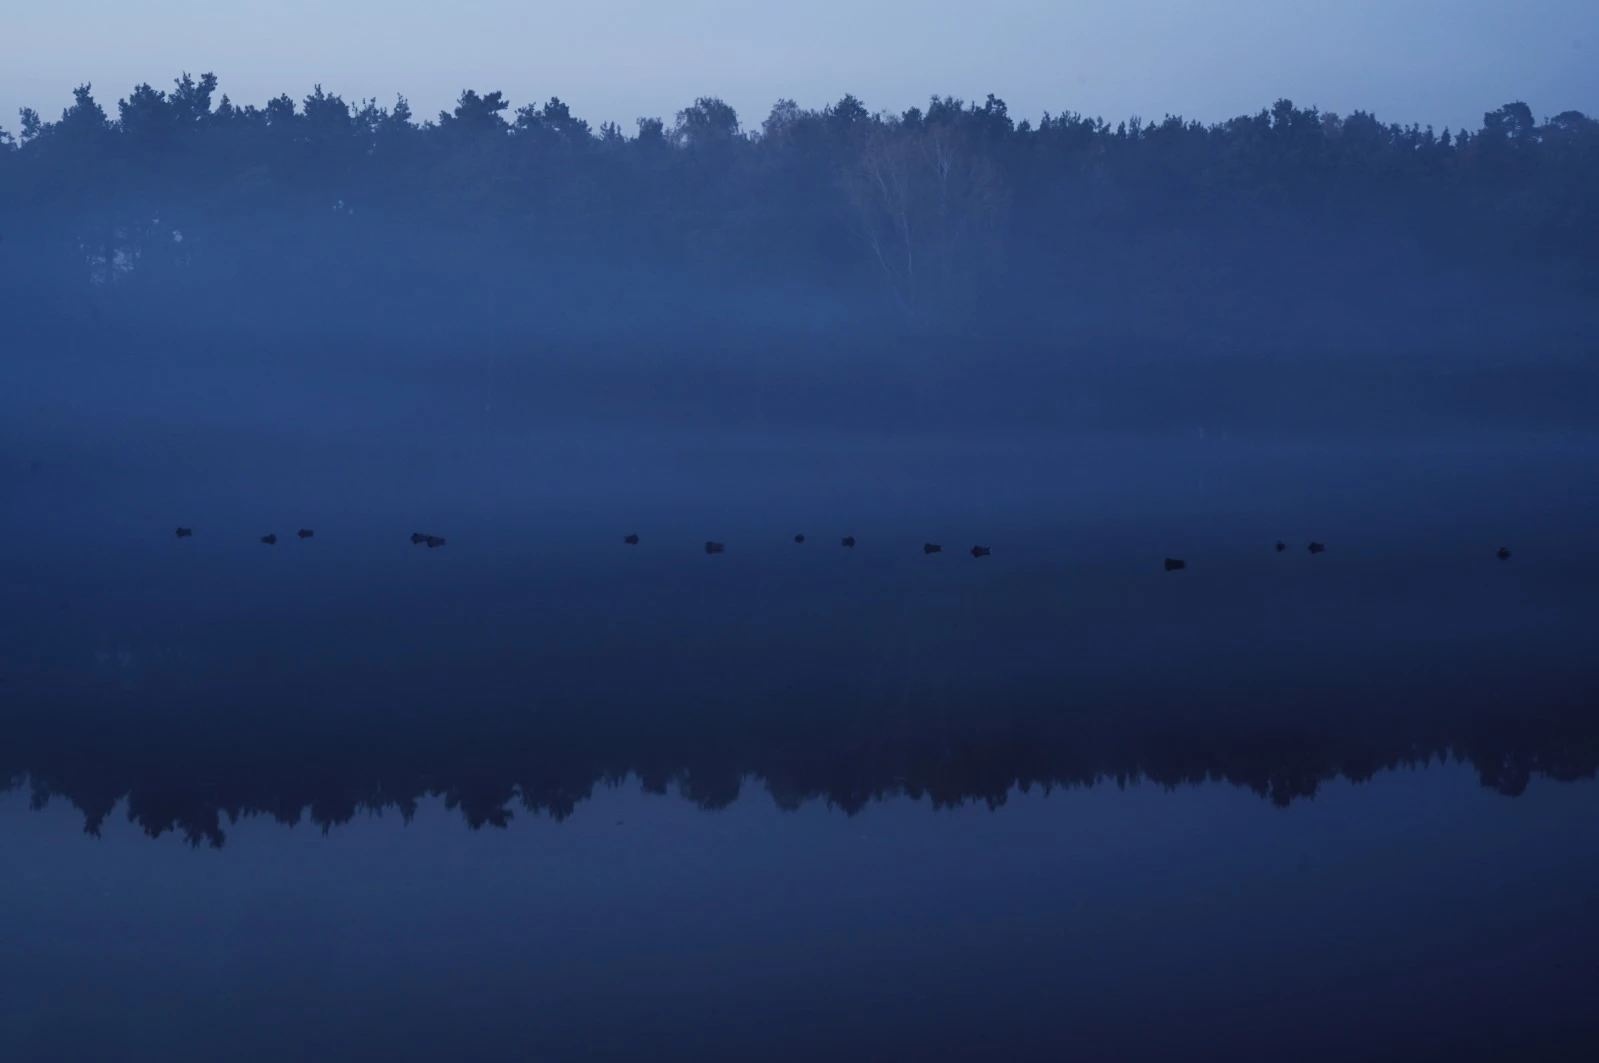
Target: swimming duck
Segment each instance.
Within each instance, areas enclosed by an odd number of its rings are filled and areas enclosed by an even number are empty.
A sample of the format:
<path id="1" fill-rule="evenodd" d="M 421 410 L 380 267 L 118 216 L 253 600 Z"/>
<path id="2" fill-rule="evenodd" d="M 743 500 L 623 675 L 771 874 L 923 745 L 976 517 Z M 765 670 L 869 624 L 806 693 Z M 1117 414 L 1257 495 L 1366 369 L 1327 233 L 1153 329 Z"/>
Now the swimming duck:
<path id="1" fill-rule="evenodd" d="M 924 554 L 931 554 L 938 553 L 942 551 L 941 545 L 932 543 L 924 543 L 923 548 Z"/>
<path id="2" fill-rule="evenodd" d="M 181 538 L 192 537 L 193 534 L 192 529 L 184 527 L 178 527 L 176 530 L 176 537 Z"/>
<path id="3" fill-rule="evenodd" d="M 275 545 L 277 541 L 276 533 L 270 533 L 261 537 L 260 542 L 267 545 Z"/>
<path id="4" fill-rule="evenodd" d="M 302 528 L 297 531 L 297 537 L 303 540 L 313 537 L 315 533 L 312 529 Z"/>
<path id="5" fill-rule="evenodd" d="M 1324 544 L 1314 541 L 1309 544 L 1308 549 L 1311 554 L 1319 554 L 1325 552 L 1326 548 Z"/>
<path id="6" fill-rule="evenodd" d="M 854 536 L 846 536 L 841 539 L 841 546 L 848 548 L 853 548 L 856 544 L 856 540 Z"/>
<path id="7" fill-rule="evenodd" d="M 1508 547 L 1502 546 L 1496 551 L 1496 555 L 1501 561 L 1508 560 L 1512 555 Z"/>
<path id="8" fill-rule="evenodd" d="M 706 555 L 719 554 L 725 552 L 725 544 L 713 541 L 706 541 L 704 548 Z"/>
<path id="9" fill-rule="evenodd" d="M 974 545 L 971 549 L 971 553 L 974 558 L 990 556 L 991 552 L 990 548 L 982 546 Z"/>
<path id="10" fill-rule="evenodd" d="M 1164 570 L 1168 572 L 1178 570 L 1182 570 L 1186 568 L 1186 562 L 1181 559 L 1176 559 L 1168 557 L 1164 561 Z"/>
<path id="11" fill-rule="evenodd" d="M 640 540 L 638 534 L 629 534 L 624 537 L 624 543 L 628 545 L 638 545 Z"/>

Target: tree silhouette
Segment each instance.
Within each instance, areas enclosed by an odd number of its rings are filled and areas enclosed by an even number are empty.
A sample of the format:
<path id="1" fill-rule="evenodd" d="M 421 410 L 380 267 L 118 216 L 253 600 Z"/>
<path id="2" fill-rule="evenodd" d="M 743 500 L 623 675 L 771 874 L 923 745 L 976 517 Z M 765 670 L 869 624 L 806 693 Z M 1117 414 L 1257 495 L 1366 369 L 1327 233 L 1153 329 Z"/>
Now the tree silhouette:
<path id="1" fill-rule="evenodd" d="M 138 84 L 108 114 L 85 84 L 55 122 L 23 109 L 15 136 L 0 135 L 0 225 L 8 290 L 28 293 L 23 328 L 78 320 L 87 300 L 114 319 L 170 329 L 263 320 L 304 331 L 409 314 L 426 292 L 429 321 L 457 335 L 597 327 L 599 307 L 628 306 L 640 332 L 709 326 L 770 327 L 775 306 L 798 321 L 828 315 L 899 327 L 1029 338 L 1194 339 L 1212 322 L 1220 343 L 1281 342 L 1285 330 L 1324 336 L 1328 320 L 1356 325 L 1387 299 L 1394 346 L 1480 340 L 1494 291 L 1544 286 L 1546 299 L 1590 297 L 1599 251 L 1599 122 L 1570 109 L 1540 122 L 1525 102 L 1487 112 L 1477 131 L 1386 124 L 1365 110 L 1342 116 L 1282 99 L 1256 113 L 1208 125 L 1172 115 L 1113 123 L 1067 111 L 1017 123 L 997 96 L 975 104 L 942 95 L 900 114 L 873 113 L 851 94 L 818 111 L 781 99 L 749 133 L 726 101 L 704 95 L 665 121 L 641 117 L 632 136 L 611 122 L 594 128 L 558 97 L 514 108 L 500 91 L 463 90 L 453 108 L 419 124 L 405 99 L 348 101 L 317 86 L 299 102 L 284 93 L 257 106 L 221 96 L 216 76 L 181 74 L 166 91 Z M 1453 330 L 1409 319 L 1406 293 L 1448 283 L 1450 302 L 1471 302 L 1444 266 L 1484 296 Z"/>

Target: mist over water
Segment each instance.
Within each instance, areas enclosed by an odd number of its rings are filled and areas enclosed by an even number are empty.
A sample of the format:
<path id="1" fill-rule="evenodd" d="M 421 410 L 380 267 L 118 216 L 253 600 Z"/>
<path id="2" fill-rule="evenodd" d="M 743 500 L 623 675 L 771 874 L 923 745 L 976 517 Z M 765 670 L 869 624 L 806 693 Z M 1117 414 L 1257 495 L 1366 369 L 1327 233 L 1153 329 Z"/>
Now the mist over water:
<path id="1" fill-rule="evenodd" d="M 10 476 L 9 496 L 30 518 L 14 530 L 5 636 L 8 690 L 68 713 L 124 712 L 128 719 L 225 721 L 230 713 L 355 719 L 381 730 L 385 717 L 453 713 L 543 723 L 566 712 L 585 726 L 681 725 L 684 736 L 731 724 L 770 736 L 783 718 L 957 711 L 964 724 L 1052 705 L 1116 716 L 1169 713 L 1177 722 L 1326 721 L 1375 700 L 1433 719 L 1433 705 L 1454 703 L 1460 719 L 1522 699 L 1562 710 L 1588 688 L 1586 600 L 1599 580 L 1587 550 L 1599 512 L 1588 491 L 1596 441 L 1581 425 L 1520 421 L 1514 404 L 1482 385 L 1477 403 L 1435 402 L 1426 431 L 1370 428 L 1384 395 L 1319 397 L 1320 422 L 1281 427 L 1220 410 L 1207 424 L 1203 394 L 1162 401 L 1137 389 L 1172 368 L 1160 365 L 1100 377 L 1099 400 L 1119 407 L 1117 432 L 1090 406 L 1049 426 L 1008 419 L 972 390 L 902 395 L 899 420 L 866 425 L 823 396 L 764 418 L 745 393 L 770 381 L 729 371 L 652 403 L 649 418 L 617 413 L 649 386 L 619 371 L 551 400 L 535 378 L 468 369 L 445 382 L 432 361 L 405 362 L 383 375 L 293 363 L 278 369 L 103 361 L 103 378 L 35 360 L 7 410 L 12 452 L 29 462 Z M 1393 384 L 1426 393 L 1425 366 Z M 447 538 L 440 550 L 411 543 L 416 531 Z M 968 426 L 933 432 L 931 417 Z"/>
<path id="2" fill-rule="evenodd" d="M 0 516 L 0 832 L 0 1059 L 812 1059 L 1577 1057 L 1594 1040 L 1596 837 L 1599 373 L 1592 367 L 1595 123 L 1509 103 L 1458 136 L 1279 104 L 1222 124 L 1012 120 L 997 98 L 874 116 L 853 96 L 818 112 L 780 101 L 758 132 L 713 96 L 631 133 L 590 128 L 557 99 L 513 112 L 500 94 L 468 92 L 435 122 L 322 93 L 238 107 L 187 75 L 169 92 L 141 86 L 108 115 L 85 86 L 58 123 L 32 116 L 0 144 Z"/>

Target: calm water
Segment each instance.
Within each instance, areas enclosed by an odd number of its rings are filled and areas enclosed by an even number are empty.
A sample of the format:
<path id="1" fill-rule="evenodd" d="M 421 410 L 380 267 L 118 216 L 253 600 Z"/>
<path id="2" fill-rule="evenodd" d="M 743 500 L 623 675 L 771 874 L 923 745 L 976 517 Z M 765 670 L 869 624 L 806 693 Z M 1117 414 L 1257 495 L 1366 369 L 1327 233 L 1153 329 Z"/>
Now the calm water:
<path id="1" fill-rule="evenodd" d="M 512 426 L 492 405 L 424 439 L 407 431 L 403 405 L 359 407 L 290 432 L 272 410 L 154 421 L 50 390 L 9 423 L 0 688 L 0 816 L 0 1059 L 397 1059 L 1588 1058 L 1599 969 L 1599 725 L 1592 603 L 1599 587 L 1593 441 L 1528 433 L 1368 440 L 1262 438 L 1193 423 L 1141 435 L 998 441 Z M 448 536 L 444 550 L 411 546 L 412 530 Z"/>

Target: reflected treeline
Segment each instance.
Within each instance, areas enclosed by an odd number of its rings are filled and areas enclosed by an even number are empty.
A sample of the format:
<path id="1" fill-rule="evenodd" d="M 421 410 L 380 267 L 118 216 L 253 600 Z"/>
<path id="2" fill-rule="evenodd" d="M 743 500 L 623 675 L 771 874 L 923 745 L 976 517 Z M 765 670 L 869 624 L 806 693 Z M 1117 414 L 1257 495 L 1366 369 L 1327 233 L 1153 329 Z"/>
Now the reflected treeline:
<path id="1" fill-rule="evenodd" d="M 1244 788 L 1281 807 L 1314 796 L 1324 783 L 1452 760 L 1471 764 L 1484 786 L 1514 797 L 1536 776 L 1563 781 L 1591 778 L 1599 766 L 1599 724 L 1590 690 L 1567 688 L 1511 701 L 1462 695 L 1407 703 L 1330 695 L 1255 704 L 1193 701 L 1158 704 L 772 705 L 706 708 L 661 703 L 618 712 L 577 706 L 512 711 L 447 707 L 409 712 L 297 706 L 262 712 L 217 705 L 210 711 L 81 711 L 13 706 L 0 713 L 0 781 L 31 788 L 36 808 L 61 797 L 83 812 L 87 832 L 96 833 L 124 799 L 129 818 L 153 838 L 174 831 L 195 845 L 223 846 L 231 823 L 262 814 L 289 825 L 308 818 L 326 830 L 365 812 L 397 811 L 408 819 L 424 799 L 441 798 L 472 827 L 505 826 L 521 811 L 565 819 L 599 788 L 636 777 L 650 793 L 676 792 L 709 811 L 726 807 L 748 790 L 762 788 L 785 811 L 819 799 L 852 815 L 876 800 L 903 794 L 938 808 L 980 802 L 997 809 L 1012 792 L 1146 782 L 1170 789 L 1216 781 Z"/>

